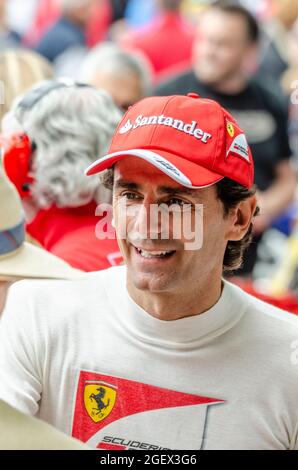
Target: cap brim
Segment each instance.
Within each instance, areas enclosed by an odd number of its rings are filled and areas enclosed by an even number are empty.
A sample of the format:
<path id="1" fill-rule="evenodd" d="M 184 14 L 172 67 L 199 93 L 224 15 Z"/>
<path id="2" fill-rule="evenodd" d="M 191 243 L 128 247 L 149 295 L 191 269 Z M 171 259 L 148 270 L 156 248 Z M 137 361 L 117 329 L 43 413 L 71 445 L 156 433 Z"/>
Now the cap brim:
<path id="1" fill-rule="evenodd" d="M 153 165 L 161 171 L 177 182 L 186 187 L 196 189 L 210 186 L 223 179 L 223 176 L 195 163 L 173 154 L 160 150 L 156 152 L 146 149 L 130 149 L 132 150 L 121 151 L 110 154 L 103 157 L 94 162 L 91 166 L 88 167 L 85 173 L 88 176 L 94 175 L 107 169 L 117 162 L 129 156 L 134 156 L 142 159 Z"/>
<path id="2" fill-rule="evenodd" d="M 46 279 L 67 279 L 71 280 L 78 279 L 82 279 L 85 273 L 79 270 L 73 268 L 61 259 L 44 250 L 29 243 L 25 242 L 20 249 L 8 256 L 0 256 L 0 275 L 1 279 L 6 278 L 23 278 Z"/>

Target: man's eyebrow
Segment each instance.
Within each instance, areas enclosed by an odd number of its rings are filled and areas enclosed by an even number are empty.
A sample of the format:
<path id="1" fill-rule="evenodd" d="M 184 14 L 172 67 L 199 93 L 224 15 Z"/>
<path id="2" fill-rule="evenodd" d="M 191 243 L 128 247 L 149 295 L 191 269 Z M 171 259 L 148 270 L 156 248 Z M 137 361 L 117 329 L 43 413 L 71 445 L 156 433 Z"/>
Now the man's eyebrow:
<path id="1" fill-rule="evenodd" d="M 164 193 L 168 195 L 187 195 L 193 197 L 199 197 L 199 196 L 198 192 L 193 189 L 184 187 L 179 187 L 175 188 L 175 187 L 162 186 L 158 188 L 158 192 Z"/>
<path id="2" fill-rule="evenodd" d="M 164 194 L 172 196 L 175 195 L 185 195 L 193 197 L 199 198 L 199 194 L 194 189 L 183 187 L 182 187 L 161 186 L 157 188 L 157 192 L 161 194 Z M 117 189 L 140 190 L 141 190 L 141 186 L 138 184 L 131 181 L 127 181 L 123 179 L 118 179 L 120 180 L 115 181 L 115 188 Z"/>
<path id="3" fill-rule="evenodd" d="M 115 181 L 115 188 L 118 189 L 122 188 L 123 189 L 127 189 L 136 190 L 140 189 L 140 186 L 136 183 L 130 181 L 122 180 L 124 179 L 120 179 Z"/>

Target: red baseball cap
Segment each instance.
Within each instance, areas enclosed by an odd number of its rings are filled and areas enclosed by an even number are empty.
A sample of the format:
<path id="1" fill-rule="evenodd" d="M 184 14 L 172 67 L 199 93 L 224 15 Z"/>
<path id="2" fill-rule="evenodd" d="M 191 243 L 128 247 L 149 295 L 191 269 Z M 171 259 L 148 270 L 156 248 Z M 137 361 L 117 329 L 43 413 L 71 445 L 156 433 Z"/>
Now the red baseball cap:
<path id="1" fill-rule="evenodd" d="M 244 133 L 230 113 L 220 106 L 216 101 L 200 98 L 196 93 L 190 93 L 186 96 L 178 95 L 162 97 L 151 97 L 143 99 L 130 108 L 123 117 L 115 133 L 107 155 L 94 162 L 86 171 L 86 175 L 92 175 L 109 168 L 118 161 L 128 156 L 133 156 L 141 158 L 150 163 L 179 183 L 189 188 L 198 188 L 210 186 L 225 177 L 235 181 L 249 189 L 253 184 L 254 178 L 254 166 L 251 152 Z"/>

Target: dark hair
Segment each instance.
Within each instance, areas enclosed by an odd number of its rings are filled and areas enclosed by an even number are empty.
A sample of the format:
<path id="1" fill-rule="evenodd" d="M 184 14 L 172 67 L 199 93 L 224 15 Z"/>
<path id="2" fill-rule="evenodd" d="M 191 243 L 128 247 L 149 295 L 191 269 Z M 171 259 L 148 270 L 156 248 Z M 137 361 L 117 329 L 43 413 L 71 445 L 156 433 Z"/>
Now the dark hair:
<path id="1" fill-rule="evenodd" d="M 256 188 L 254 185 L 252 188 L 248 189 L 236 182 L 228 178 L 224 178 L 215 184 L 217 191 L 217 197 L 223 203 L 224 216 L 227 216 L 232 208 L 236 207 L 238 203 L 247 199 L 256 193 Z M 238 241 L 228 241 L 223 262 L 223 273 L 228 273 L 241 267 L 245 251 L 251 243 L 253 224 L 251 223 L 248 230 L 243 238 Z M 101 183 L 107 188 L 113 190 L 114 174 L 114 168 L 111 168 L 102 173 L 101 178 Z M 254 216 L 258 215 L 259 209 L 257 206 Z"/>
<path id="2" fill-rule="evenodd" d="M 216 0 L 211 6 L 211 8 L 215 8 L 225 13 L 230 14 L 237 15 L 243 18 L 247 25 L 248 35 L 249 40 L 251 43 L 255 43 L 258 41 L 260 34 L 259 26 L 257 20 L 249 10 L 240 5 L 238 1 L 220 0 Z"/>
<path id="3" fill-rule="evenodd" d="M 228 178 L 224 178 L 216 184 L 218 199 L 222 202 L 224 209 L 224 214 L 228 215 L 229 211 L 242 201 L 247 199 L 256 193 L 256 185 L 249 189 L 248 189 Z M 252 240 L 253 223 L 251 223 L 244 237 L 238 241 L 228 241 L 223 262 L 223 272 L 228 273 L 241 267 L 243 260 L 244 253 L 249 246 Z M 257 207 L 253 216 L 257 216 L 259 212 L 259 207 Z"/>

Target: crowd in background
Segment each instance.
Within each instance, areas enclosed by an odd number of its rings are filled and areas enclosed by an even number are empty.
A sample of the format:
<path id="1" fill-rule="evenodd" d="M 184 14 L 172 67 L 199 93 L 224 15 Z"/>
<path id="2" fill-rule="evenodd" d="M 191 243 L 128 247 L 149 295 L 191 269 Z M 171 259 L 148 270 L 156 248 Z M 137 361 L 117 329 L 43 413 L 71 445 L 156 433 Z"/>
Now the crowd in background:
<path id="1" fill-rule="evenodd" d="M 27 195 L 21 194 L 26 217 L 27 237 L 76 269 L 91 271 L 121 263 L 121 255 L 115 240 L 99 240 L 94 233 L 99 217 L 95 213 L 98 202 L 108 202 L 111 196 L 98 180 L 84 178 L 84 169 L 106 151 L 113 133 L 122 114 L 133 104 L 145 96 L 195 93 L 217 100 L 233 114 L 245 131 L 255 159 L 255 179 L 259 193 L 260 214 L 255 221 L 254 242 L 245 257 L 244 267 L 236 273 L 245 288 L 278 304 L 278 296 L 283 298 L 283 306 L 298 312 L 298 212 L 296 171 L 298 159 L 298 0 L 273 0 L 220 2 L 190 0 L 0 0 L 0 75 L 2 99 L 0 110 L 3 150 L 9 152 L 9 136 L 13 133 L 26 133 L 30 140 L 32 156 L 30 190 Z M 69 87 L 66 79 L 76 81 L 76 85 Z M 16 279 L 26 275 L 15 273 L 11 278 Z M 0 228 L 10 228 L 1 221 Z M 57 78 L 65 81 L 57 85 Z"/>

